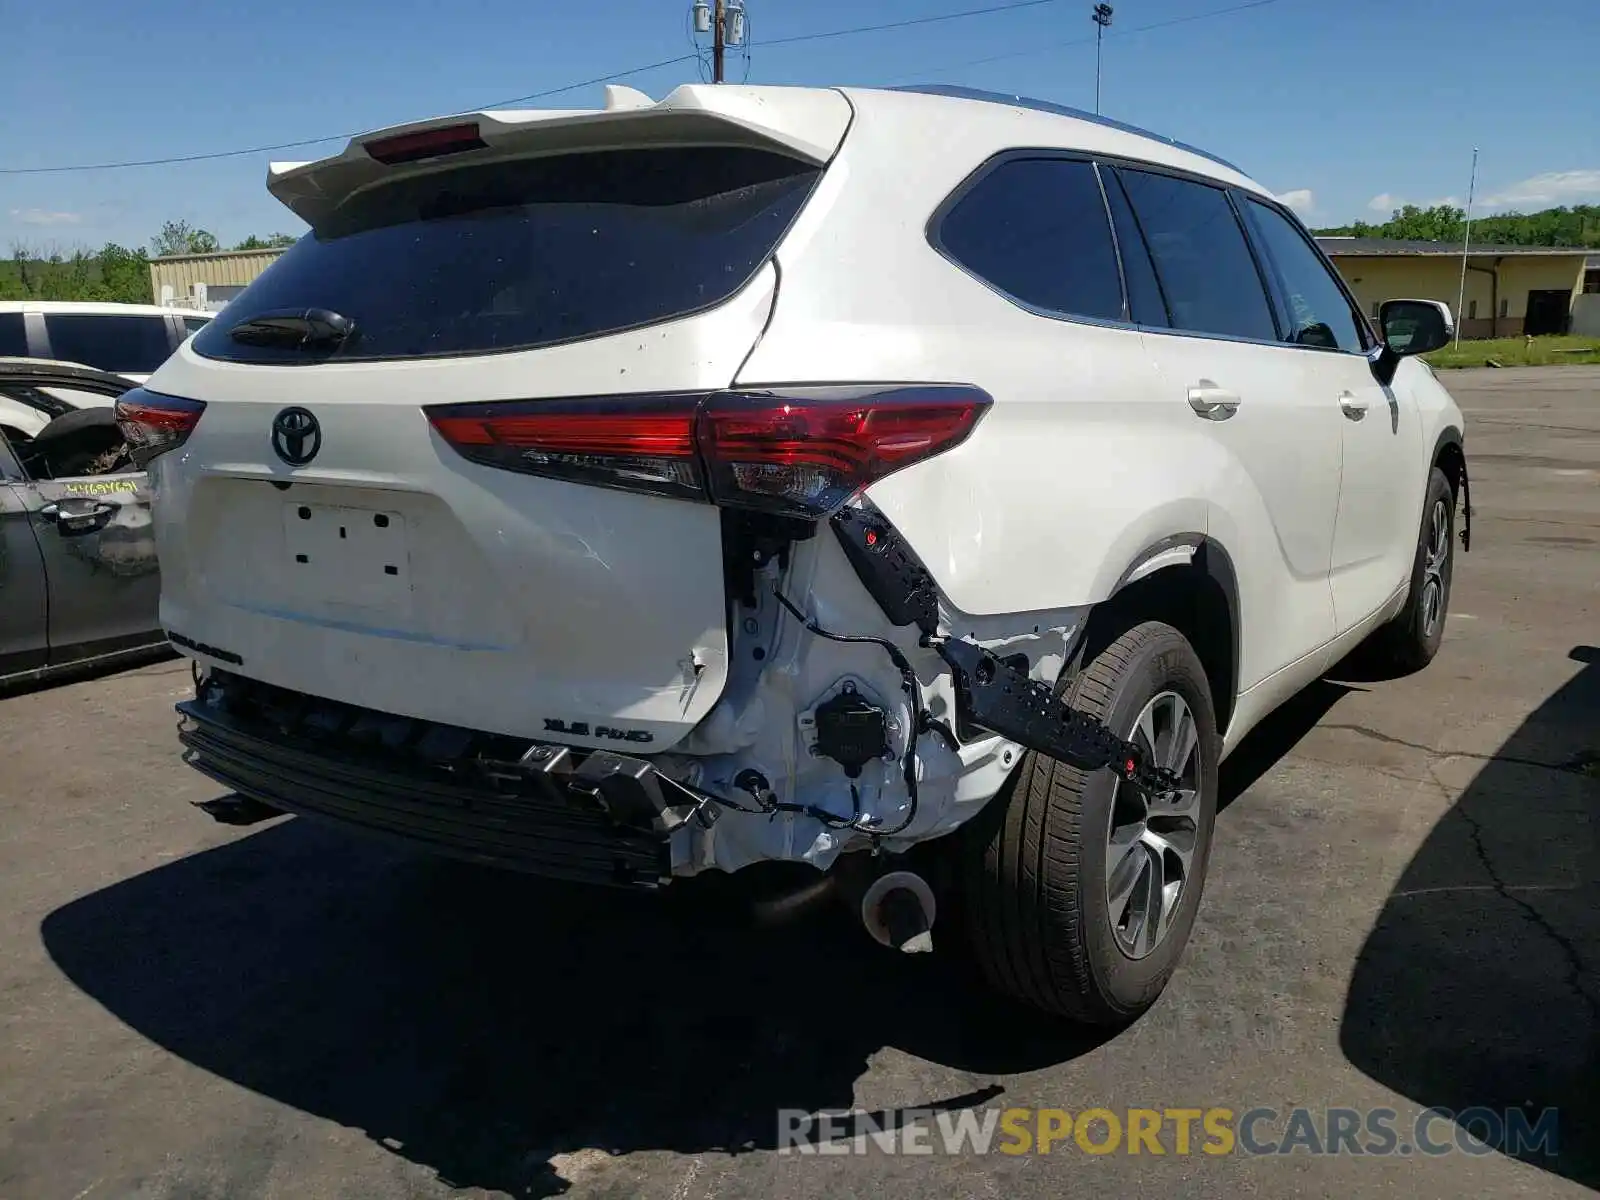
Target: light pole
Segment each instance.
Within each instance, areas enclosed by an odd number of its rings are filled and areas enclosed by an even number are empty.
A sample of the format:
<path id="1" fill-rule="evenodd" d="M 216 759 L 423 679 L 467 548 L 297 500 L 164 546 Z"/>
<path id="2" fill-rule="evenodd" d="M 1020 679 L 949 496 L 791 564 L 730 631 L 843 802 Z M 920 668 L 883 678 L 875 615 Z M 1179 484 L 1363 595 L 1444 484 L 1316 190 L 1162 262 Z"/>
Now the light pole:
<path id="1" fill-rule="evenodd" d="M 1092 10 L 1092 19 L 1097 24 L 1096 51 L 1095 112 L 1100 115 L 1101 107 L 1101 81 L 1102 47 L 1104 31 L 1111 24 L 1113 16 L 1113 6 L 1108 3 L 1097 3 Z"/>
<path id="2" fill-rule="evenodd" d="M 1462 326 L 1464 319 L 1464 301 L 1465 280 L 1468 267 L 1468 251 L 1470 244 L 1472 209 L 1475 192 L 1476 171 L 1479 151 L 1475 146 L 1473 153 L 1471 177 L 1469 184 L 1469 194 L 1466 212 L 1460 283 L 1458 295 L 1458 306 L 1455 316 L 1455 346 L 1459 348 Z M 1491 333 L 1498 333 L 1497 322 L 1492 320 Z M 1491 312 L 1491 319 L 1498 317 L 1496 313 Z"/>

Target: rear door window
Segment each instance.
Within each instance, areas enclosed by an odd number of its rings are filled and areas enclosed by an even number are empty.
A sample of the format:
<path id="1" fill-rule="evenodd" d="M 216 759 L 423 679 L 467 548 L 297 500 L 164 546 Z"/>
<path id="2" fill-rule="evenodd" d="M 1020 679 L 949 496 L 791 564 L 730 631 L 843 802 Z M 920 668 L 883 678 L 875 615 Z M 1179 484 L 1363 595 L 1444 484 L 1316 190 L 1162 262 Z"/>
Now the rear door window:
<path id="1" fill-rule="evenodd" d="M 999 164 L 973 184 L 944 215 L 937 232 L 940 248 L 958 264 L 1013 300 L 1052 314 L 1119 321 L 1125 319 L 1122 286 L 1109 221 L 1093 163 L 1059 158 L 1016 158 Z"/>
<path id="2" fill-rule="evenodd" d="M 1196 333 L 1274 342 L 1278 336 L 1269 299 L 1251 251 L 1228 196 L 1222 188 L 1154 172 L 1126 169 L 1120 171 L 1128 198 L 1148 246 L 1174 328 Z"/>
<path id="3" fill-rule="evenodd" d="M 44 319 L 53 358 L 122 374 L 152 374 L 172 352 L 170 329 L 166 317 L 155 315 L 49 313 Z"/>
<path id="4" fill-rule="evenodd" d="M 478 165 L 408 177 L 358 194 L 287 251 L 193 339 L 201 355 L 236 361 L 271 362 L 416 358 L 526 349 L 590 338 L 690 314 L 725 301 L 747 283 L 775 247 L 820 175 L 820 169 L 771 152 L 728 147 L 671 147 L 586 152 Z M 354 322 L 355 332 L 340 344 L 311 351 L 291 345 L 236 342 L 228 329 L 274 310 L 327 309 Z"/>

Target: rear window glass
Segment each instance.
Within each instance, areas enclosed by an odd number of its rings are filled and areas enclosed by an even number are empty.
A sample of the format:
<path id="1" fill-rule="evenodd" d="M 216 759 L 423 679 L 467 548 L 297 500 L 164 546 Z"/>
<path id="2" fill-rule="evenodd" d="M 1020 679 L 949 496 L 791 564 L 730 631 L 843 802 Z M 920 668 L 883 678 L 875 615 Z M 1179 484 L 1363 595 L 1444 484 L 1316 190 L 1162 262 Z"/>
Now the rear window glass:
<path id="1" fill-rule="evenodd" d="M 1089 162 L 1059 159 L 1016 159 L 997 166 L 969 189 L 944 217 L 938 232 L 943 250 L 969 271 L 1023 304 L 1054 313 L 1112 320 L 1124 319 L 1123 292 L 1110 227 L 1094 165 Z"/>
<path id="2" fill-rule="evenodd" d="M 285 253 L 193 339 L 202 355 L 237 361 L 272 362 L 412 358 L 525 349 L 593 337 L 692 313 L 728 299 L 754 275 L 803 204 L 821 170 L 772 153 L 736 148 L 678 147 L 590 152 L 482 165 L 406 178 L 356 195 Z M 352 321 L 356 331 L 341 344 L 309 351 L 281 345 L 241 344 L 228 329 L 255 316 L 285 310 L 327 309 Z"/>
<path id="3" fill-rule="evenodd" d="M 90 366 L 107 371 L 128 374 L 152 374 L 169 356 L 172 350 L 167 320 L 160 316 L 69 314 L 46 314 L 45 325 L 52 358 L 58 360 Z"/>

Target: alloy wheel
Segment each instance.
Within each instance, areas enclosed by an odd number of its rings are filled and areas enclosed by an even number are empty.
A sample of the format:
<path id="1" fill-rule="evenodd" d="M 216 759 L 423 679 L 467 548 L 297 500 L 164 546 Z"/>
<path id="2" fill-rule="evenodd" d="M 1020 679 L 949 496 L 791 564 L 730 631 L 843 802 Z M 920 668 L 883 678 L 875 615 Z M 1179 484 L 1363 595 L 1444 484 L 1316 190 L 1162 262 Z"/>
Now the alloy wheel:
<path id="1" fill-rule="evenodd" d="M 1130 737 L 1154 762 L 1175 772 L 1181 781 L 1177 791 L 1152 795 L 1119 778 L 1114 785 L 1107 841 L 1106 890 L 1108 916 L 1119 947 L 1129 958 L 1144 959 L 1166 938 L 1189 884 L 1199 837 L 1199 747 L 1194 715 L 1178 693 L 1166 690 L 1149 701 L 1139 715 Z"/>
<path id="2" fill-rule="evenodd" d="M 1424 638 L 1432 638 L 1444 614 L 1445 593 L 1444 572 L 1450 556 L 1450 513 L 1445 501 L 1437 498 L 1431 510 L 1426 534 L 1421 602 L 1422 634 Z"/>

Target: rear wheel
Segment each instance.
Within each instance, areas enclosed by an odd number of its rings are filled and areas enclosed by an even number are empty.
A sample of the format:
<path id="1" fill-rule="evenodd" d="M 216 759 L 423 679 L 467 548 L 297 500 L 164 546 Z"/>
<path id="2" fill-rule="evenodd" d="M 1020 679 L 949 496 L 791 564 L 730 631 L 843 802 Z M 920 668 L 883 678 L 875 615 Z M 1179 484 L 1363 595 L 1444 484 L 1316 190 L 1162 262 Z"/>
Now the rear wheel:
<path id="1" fill-rule="evenodd" d="M 1071 705 L 1097 716 L 1179 774 L 1183 786 L 1172 796 L 1153 796 L 1103 770 L 1086 773 L 1036 752 L 1029 752 L 1009 786 L 969 829 L 964 845 L 963 899 L 972 951 L 992 985 L 1027 1004 L 1083 1022 L 1125 1024 L 1153 1004 L 1177 967 L 1195 919 L 1207 870 L 1216 806 L 1219 747 L 1208 680 L 1192 647 L 1175 628 L 1148 621 L 1129 630 L 1099 652 L 1073 680 L 1064 696 Z"/>
<path id="2" fill-rule="evenodd" d="M 1455 495 L 1448 479 L 1439 468 L 1432 469 L 1417 540 L 1407 603 L 1400 613 L 1372 636 L 1365 650 L 1378 664 L 1399 675 L 1419 670 L 1431 663 L 1441 644 L 1448 611 L 1453 571 Z"/>

